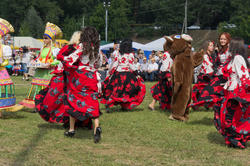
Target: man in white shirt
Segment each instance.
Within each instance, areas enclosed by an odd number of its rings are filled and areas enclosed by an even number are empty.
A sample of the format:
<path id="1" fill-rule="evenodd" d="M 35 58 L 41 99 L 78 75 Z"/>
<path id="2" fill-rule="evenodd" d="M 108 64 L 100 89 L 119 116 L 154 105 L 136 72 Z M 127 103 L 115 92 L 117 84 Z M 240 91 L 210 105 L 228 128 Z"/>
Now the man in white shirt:
<path id="1" fill-rule="evenodd" d="M 158 65 L 153 57 L 151 60 L 151 62 L 148 66 L 148 70 L 147 73 L 148 71 L 149 81 L 154 81 L 156 74 L 157 76 L 158 70 Z"/>

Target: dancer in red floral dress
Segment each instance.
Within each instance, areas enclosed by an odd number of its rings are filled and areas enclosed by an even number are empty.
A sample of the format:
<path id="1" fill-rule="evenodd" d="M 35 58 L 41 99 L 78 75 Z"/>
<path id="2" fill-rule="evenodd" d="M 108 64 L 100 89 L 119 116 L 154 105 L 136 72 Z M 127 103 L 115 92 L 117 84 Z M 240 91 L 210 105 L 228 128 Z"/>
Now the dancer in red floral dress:
<path id="1" fill-rule="evenodd" d="M 224 136 L 226 144 L 231 147 L 246 148 L 247 142 L 250 138 L 250 85 L 250 81 L 248 69 L 250 64 L 247 64 L 247 55 L 246 51 L 244 47 L 244 40 L 240 38 L 236 38 L 231 41 L 229 51 L 232 55 L 232 59 L 228 65 L 223 68 L 223 73 L 228 76 L 228 79 L 224 86 L 224 97 L 225 98 L 221 97 L 214 107 L 215 114 L 214 119 L 215 125 L 219 132 Z"/>
<path id="2" fill-rule="evenodd" d="M 247 56 L 246 51 L 244 47 L 244 43 L 243 39 L 235 38 L 230 43 L 229 52 L 232 57 L 228 64 L 221 70 L 223 74 L 228 80 L 222 85 L 222 89 L 220 89 L 220 93 L 218 93 L 218 90 L 210 91 L 215 93 L 209 93 L 210 96 L 213 96 L 213 98 L 204 99 L 195 104 L 209 104 L 213 106 L 214 114 L 214 122 L 217 129 L 225 138 L 225 142 L 228 146 L 233 147 L 242 148 L 246 148 L 247 142 L 250 138 L 250 125 L 249 121 L 250 117 L 250 82 L 248 69 L 250 64 L 247 64 Z"/>
<path id="3" fill-rule="evenodd" d="M 214 73 L 212 59 L 212 54 L 214 53 L 215 43 L 212 41 L 207 41 L 203 46 L 204 51 L 206 52 L 203 57 L 204 59 L 202 64 L 201 65 L 200 73 L 197 78 L 197 83 L 193 86 L 192 93 L 192 101 L 195 103 L 199 97 L 200 96 L 200 92 L 209 84 L 213 77 Z"/>
<path id="4" fill-rule="evenodd" d="M 121 42 L 120 47 L 120 53 L 115 61 L 112 66 L 112 69 L 110 69 L 109 75 L 105 80 L 102 85 L 102 96 L 101 103 L 105 105 L 108 112 L 109 108 L 115 105 L 120 105 L 124 109 L 130 109 L 134 108 L 139 105 L 140 105 L 144 98 L 146 92 L 145 87 L 144 81 L 143 80 L 139 75 L 139 74 L 134 71 L 134 56 L 132 52 L 132 40 L 130 40 L 126 39 Z"/>
<path id="5" fill-rule="evenodd" d="M 158 101 L 159 101 L 161 110 L 162 109 L 170 109 L 172 93 L 172 89 L 171 76 L 170 70 L 173 63 L 173 61 L 169 53 L 165 50 L 162 60 L 162 64 L 160 69 L 159 78 L 160 79 L 157 84 L 156 84 L 152 87 L 151 88 L 151 93 L 153 97 L 153 101 L 148 105 L 149 109 L 153 110 L 155 109 L 154 106 L 157 100 Z"/>
<path id="6" fill-rule="evenodd" d="M 231 38 L 230 34 L 225 32 L 224 32 L 220 35 L 219 40 L 220 46 L 218 55 L 214 64 L 215 65 L 213 69 L 214 69 L 214 73 L 213 78 L 208 85 L 205 86 L 200 92 L 198 97 L 196 97 L 195 101 L 191 104 L 189 106 L 198 108 L 196 107 L 200 106 L 213 107 L 214 102 L 204 102 L 209 100 L 211 101 L 219 95 L 223 95 L 223 86 L 222 86 L 227 80 L 227 75 L 223 74 L 222 70 L 231 60 L 231 55 L 229 52 L 229 45 Z"/>
<path id="7" fill-rule="evenodd" d="M 70 69 L 65 66 L 65 68 L 60 62 L 59 64 L 53 72 L 51 72 L 55 75 L 51 78 L 50 83 L 47 87 L 39 92 L 35 99 L 36 110 L 44 120 L 53 123 L 64 123 L 64 126 L 67 127 L 69 126 L 69 114 L 66 112 L 65 108 L 65 104 L 64 100 L 66 96 L 66 92 L 68 79 L 67 75 L 68 76 L 70 72 Z M 79 42 L 81 31 L 78 31 L 73 34 L 69 43 L 69 44 L 62 48 L 57 56 L 58 61 L 59 60 L 63 60 L 64 57 L 68 56 L 75 51 Z M 85 126 L 91 129 L 92 125 L 92 121 L 88 119 L 82 122 L 77 120 L 77 126 Z"/>

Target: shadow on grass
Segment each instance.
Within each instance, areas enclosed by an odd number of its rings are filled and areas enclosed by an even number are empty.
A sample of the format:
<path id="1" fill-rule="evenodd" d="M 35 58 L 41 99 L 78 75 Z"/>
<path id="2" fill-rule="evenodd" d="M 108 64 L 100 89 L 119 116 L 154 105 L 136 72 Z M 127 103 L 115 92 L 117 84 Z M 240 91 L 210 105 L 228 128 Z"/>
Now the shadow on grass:
<path id="1" fill-rule="evenodd" d="M 119 106 L 115 106 L 108 109 L 110 110 L 106 111 L 106 110 L 103 112 L 107 113 L 122 112 L 137 112 L 145 110 L 142 108 L 127 109 L 123 109 Z"/>
<path id="2" fill-rule="evenodd" d="M 29 156 L 33 151 L 45 134 L 49 133 L 47 132 L 49 131 L 45 128 L 39 127 L 39 128 L 38 132 L 34 135 L 33 136 L 30 140 L 30 143 L 28 145 L 24 145 L 24 147 L 16 156 L 16 158 L 12 165 L 15 166 L 17 165 L 20 166 L 24 165 L 26 161 L 28 161 Z"/>
<path id="3" fill-rule="evenodd" d="M 38 124 L 38 128 L 41 128 L 41 130 L 45 130 L 56 129 L 60 130 L 64 129 L 62 125 L 57 124 L 53 123 L 45 123 L 41 124 Z"/>
<path id="4" fill-rule="evenodd" d="M 92 128 L 91 130 L 87 129 L 87 127 L 80 127 L 76 129 L 76 134 L 73 139 L 76 138 L 81 139 L 85 138 L 83 139 L 87 139 L 92 138 L 93 132 Z M 68 130 L 69 129 L 65 129 L 63 126 L 63 125 L 56 124 L 52 123 L 42 123 L 44 124 L 40 124 L 39 123 L 38 128 L 40 128 L 44 130 L 49 130 L 54 129 L 59 130 L 63 130 L 62 135 L 64 134 L 63 132 Z"/>
<path id="5" fill-rule="evenodd" d="M 25 116 L 21 115 L 20 115 L 16 112 L 3 112 L 3 114 L 1 118 L 0 119 L 4 120 L 9 119 L 20 119 L 27 118 Z"/>
<path id="6" fill-rule="evenodd" d="M 221 135 L 217 132 L 211 132 L 209 133 L 208 133 L 207 137 L 209 141 L 210 142 L 214 144 L 219 144 L 217 145 L 225 146 L 225 144 L 223 136 Z"/>
<path id="7" fill-rule="evenodd" d="M 190 121 L 190 122 L 186 124 L 193 125 L 207 125 L 208 126 L 213 125 L 213 119 L 212 118 L 204 117 L 203 119 L 194 121 Z"/>

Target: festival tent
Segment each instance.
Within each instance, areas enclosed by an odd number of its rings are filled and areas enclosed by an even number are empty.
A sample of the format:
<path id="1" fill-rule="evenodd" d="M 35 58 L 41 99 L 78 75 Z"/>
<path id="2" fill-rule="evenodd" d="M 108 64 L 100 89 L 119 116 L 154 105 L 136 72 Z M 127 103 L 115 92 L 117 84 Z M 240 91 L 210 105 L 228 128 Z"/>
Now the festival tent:
<path id="1" fill-rule="evenodd" d="M 137 42 L 132 42 L 132 46 L 134 50 L 142 49 L 143 50 L 146 57 L 149 58 L 147 57 L 151 54 L 151 50 L 148 50 L 146 46 L 145 48 L 145 45 Z M 106 54 L 109 50 L 111 48 L 113 48 L 114 44 L 115 43 L 108 43 L 110 44 L 102 45 L 100 48 L 100 50 Z"/>
<path id="2" fill-rule="evenodd" d="M 151 50 L 160 51 L 165 51 L 163 49 L 163 45 L 166 41 L 165 38 L 161 37 L 163 38 L 160 38 L 149 43 L 145 44 L 145 47 L 149 49 L 147 50 L 153 51 Z"/>
<path id="3" fill-rule="evenodd" d="M 30 47 L 32 49 L 38 49 L 42 48 L 43 44 L 42 42 L 37 40 L 37 39 L 30 37 L 14 37 L 14 46 L 15 48 L 19 48 L 25 46 Z"/>

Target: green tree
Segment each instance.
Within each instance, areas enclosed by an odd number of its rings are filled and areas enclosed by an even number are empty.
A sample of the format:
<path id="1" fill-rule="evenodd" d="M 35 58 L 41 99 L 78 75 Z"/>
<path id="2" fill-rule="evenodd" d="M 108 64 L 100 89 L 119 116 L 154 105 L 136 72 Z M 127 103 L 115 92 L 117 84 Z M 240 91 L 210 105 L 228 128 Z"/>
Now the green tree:
<path id="1" fill-rule="evenodd" d="M 21 26 L 20 34 L 24 34 L 23 35 L 27 33 L 27 29 L 28 30 L 31 32 L 28 34 L 36 38 L 40 38 L 41 37 L 45 27 L 42 21 L 42 20 L 37 13 L 34 7 L 32 6 L 31 6 Z"/>
<path id="2" fill-rule="evenodd" d="M 111 5 L 108 10 L 108 40 L 111 41 L 115 39 L 122 39 L 129 36 L 130 31 L 131 33 L 130 23 L 131 23 L 128 19 L 128 15 L 131 14 L 129 9 L 128 8 L 128 3 L 124 0 L 111 0 Z M 95 9 L 93 15 L 89 18 L 89 22 L 88 24 L 97 28 L 97 29 L 101 35 L 101 40 L 105 40 L 105 8 L 104 8 L 102 3 L 99 3 L 97 7 Z"/>
<path id="3" fill-rule="evenodd" d="M 246 43 L 250 44 L 250 10 L 249 5 L 250 7 L 250 1 L 240 0 L 232 0 L 232 7 L 233 5 L 235 9 L 233 11 L 232 16 L 229 21 L 225 21 L 220 23 L 219 27 L 219 31 L 222 32 L 228 32 L 233 36 L 242 37 L 245 41 Z M 233 27 L 228 24 L 233 24 L 237 27 Z"/>
<path id="4" fill-rule="evenodd" d="M 73 33 L 73 32 L 77 31 L 81 29 L 81 21 L 74 18 L 66 17 L 63 24 L 62 29 L 62 30 L 64 34 L 64 38 L 68 40 L 69 40 L 71 36 Z"/>
<path id="5" fill-rule="evenodd" d="M 21 26 L 19 31 L 19 35 L 22 36 L 32 36 L 31 32 L 30 31 L 28 23 L 25 21 L 24 21 Z"/>

